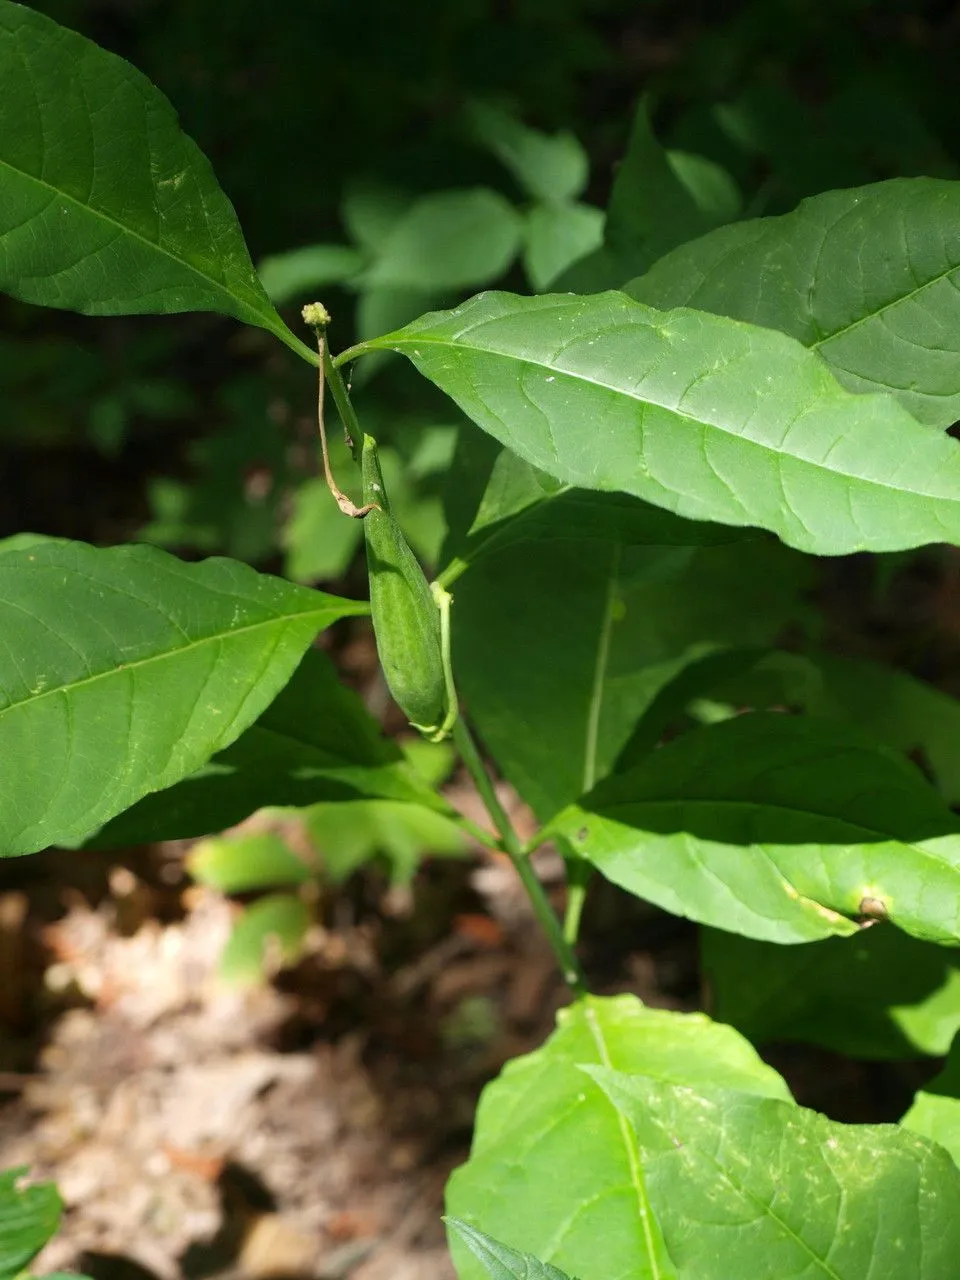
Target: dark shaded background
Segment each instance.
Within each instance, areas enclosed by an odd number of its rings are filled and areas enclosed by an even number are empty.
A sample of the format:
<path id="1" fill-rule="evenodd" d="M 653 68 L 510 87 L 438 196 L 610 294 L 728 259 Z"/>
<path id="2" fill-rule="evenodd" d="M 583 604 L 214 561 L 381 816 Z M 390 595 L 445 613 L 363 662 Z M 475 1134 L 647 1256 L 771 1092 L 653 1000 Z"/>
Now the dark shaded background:
<path id="1" fill-rule="evenodd" d="M 518 199 L 508 175 L 471 140 L 463 120 L 463 106 L 474 97 L 498 100 L 536 128 L 568 128 L 584 142 L 593 161 L 587 199 L 603 206 L 638 97 L 646 93 L 662 141 L 712 157 L 731 170 L 753 212 L 782 212 L 811 192 L 902 174 L 954 174 L 960 149 L 960 108 L 954 88 L 960 8 L 952 4 L 871 3 L 866 0 L 759 0 L 738 4 L 659 0 L 449 0 L 436 4 L 238 0 L 227 7 L 184 0 L 46 0 L 35 7 L 133 61 L 167 93 L 237 207 L 254 259 L 306 243 L 345 240 L 337 209 L 347 185 L 369 179 L 415 193 L 486 183 Z M 152 515 L 145 491 L 148 476 L 165 475 L 207 487 L 202 500 L 213 512 L 210 536 L 174 547 L 183 555 L 220 550 L 276 567 L 264 539 L 243 535 L 245 489 L 279 465 L 269 446 L 242 424 L 272 402 L 307 404 L 310 375 L 265 338 L 209 316 L 92 320 L 0 301 L 0 445 L 6 482 L 0 492 L 0 536 L 27 529 L 108 544 L 135 536 Z M 431 392 L 393 369 L 376 382 L 381 405 L 417 404 Z M 327 300 L 335 316 L 334 343 L 343 346 L 353 338 L 353 297 L 334 289 Z M 733 106 L 748 123 L 749 140 L 736 142 L 718 125 L 717 108 Z"/>

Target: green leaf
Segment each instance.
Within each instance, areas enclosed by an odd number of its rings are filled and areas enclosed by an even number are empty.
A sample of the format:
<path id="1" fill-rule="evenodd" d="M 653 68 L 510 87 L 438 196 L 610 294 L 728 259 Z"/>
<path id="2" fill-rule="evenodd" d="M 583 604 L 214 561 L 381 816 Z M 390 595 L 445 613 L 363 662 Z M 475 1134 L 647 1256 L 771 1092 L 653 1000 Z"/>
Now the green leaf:
<path id="1" fill-rule="evenodd" d="M 649 1195 L 679 1280 L 729 1280 L 732 1276 L 763 1280 L 863 1280 L 867 1275 L 901 1280 L 952 1280 L 960 1247 L 960 1172 L 943 1149 L 893 1126 L 845 1125 L 777 1100 L 700 1084 L 693 1089 L 594 1068 L 590 1072 L 640 1137 Z"/>
<path id="2" fill-rule="evenodd" d="M 557 204 L 540 203 L 534 206 L 527 214 L 523 228 L 524 244 L 523 258 L 526 274 L 535 290 L 542 291 L 551 285 L 565 270 L 600 246 L 603 240 L 604 214 L 600 210 L 588 205 L 571 203 Z"/>
<path id="3" fill-rule="evenodd" d="M 558 1013 L 558 1029 L 538 1051 L 508 1063 L 498 1079 L 485 1089 L 480 1103 L 471 1158 L 453 1174 L 447 1189 L 448 1212 L 583 1280 L 666 1280 L 674 1275 L 649 1208 L 635 1136 L 600 1089 L 580 1069 L 586 1064 L 605 1065 L 690 1085 L 711 1081 L 779 1098 L 790 1097 L 783 1082 L 736 1033 L 703 1017 L 644 1008 L 632 995 L 605 999 L 590 997 Z M 482 1280 L 484 1269 L 464 1252 L 457 1258 L 461 1280 Z"/>
<path id="4" fill-rule="evenodd" d="M 95 314 L 172 313 L 193 310 L 212 310 L 266 329 L 297 348 L 302 348 L 277 315 L 254 271 L 232 206 L 218 185 L 208 161 L 180 128 L 175 113 L 163 95 L 131 65 L 29 8 L 0 0 L 0 288 L 25 301 Z"/>
<path id="5" fill-rule="evenodd" d="M 657 312 L 614 291 L 596 296 L 481 294 L 450 312 L 428 314 L 403 329 L 350 349 L 341 360 L 379 349 L 402 352 L 484 429 L 528 462 L 571 486 L 627 492 L 686 517 L 767 528 L 799 550 L 825 554 L 902 549 L 960 537 L 960 452 L 952 440 L 923 428 L 890 397 L 852 395 L 838 384 L 818 356 L 783 334 L 698 311 Z"/>
<path id="6" fill-rule="evenodd" d="M 948 1151 L 956 1163 L 960 1166 L 960 1036 L 953 1043 L 942 1071 L 931 1080 L 915 1095 L 914 1102 L 900 1121 L 903 1126 L 938 1143 Z"/>
<path id="7" fill-rule="evenodd" d="M 407 192 L 374 179 L 362 178 L 347 183 L 340 209 L 341 219 L 351 238 L 370 254 L 378 253 L 383 242 L 414 202 L 414 198 Z"/>
<path id="8" fill-rule="evenodd" d="M 321 477 L 313 477 L 301 485 L 292 495 L 292 510 L 281 535 L 285 553 L 285 575 L 299 582 L 328 581 L 345 574 L 363 538 L 362 522 L 345 518 L 332 498 L 325 480 Z"/>
<path id="9" fill-rule="evenodd" d="M 848 938 L 833 938 L 803 946 L 781 946 L 714 930 L 704 930 L 701 939 L 701 962 L 713 996 L 711 1012 L 757 1044 L 773 1040 L 814 1043 L 858 1059 L 915 1057 L 919 1054 L 943 1055 L 960 1027 L 960 950 L 920 941 L 888 926 L 876 925 Z"/>
<path id="10" fill-rule="evenodd" d="M 0 1172 L 0 1280 L 8 1280 L 18 1274 L 36 1256 L 58 1228 L 61 1214 L 61 1201 L 54 1185 L 49 1183 L 20 1186 L 20 1181 L 27 1170 L 18 1168 Z"/>
<path id="11" fill-rule="evenodd" d="M 447 291 L 486 284 L 504 274 L 520 247 L 521 219 L 504 197 L 491 189 L 479 188 L 445 191 L 420 198 L 403 214 L 381 242 L 377 257 L 361 279 L 365 288 L 424 291 Z"/>
<path id="12" fill-rule="evenodd" d="M 335 883 L 344 880 L 359 867 L 379 856 L 387 860 L 394 884 L 408 884 L 425 856 L 458 857 L 466 852 L 467 842 L 463 831 L 449 817 L 420 805 L 386 800 L 360 800 L 350 802 L 314 804 L 303 810 L 301 815 L 307 831 L 321 854 L 324 871 Z"/>
<path id="13" fill-rule="evenodd" d="M 0 554 L 12 551 L 18 551 L 42 544 L 57 543 L 61 544 L 68 543 L 69 539 L 51 537 L 47 535 L 22 532 L 0 540 Z"/>
<path id="14" fill-rule="evenodd" d="M 348 246 L 332 244 L 315 244 L 269 256 L 259 263 L 259 274 L 262 285 L 274 304 L 278 306 L 329 285 L 342 283 L 359 274 L 366 260 L 363 254 Z"/>
<path id="15" fill-rule="evenodd" d="M 219 967 L 222 978 L 229 983 L 241 984 L 258 982 L 279 968 L 296 962 L 302 952 L 303 942 L 311 921 L 309 908 L 301 899 L 291 894 L 278 893 L 264 897 L 245 909 L 239 918 L 222 953 Z"/>
<path id="16" fill-rule="evenodd" d="M 493 453 L 485 488 L 476 493 L 476 476 L 466 477 L 467 467 L 483 468 L 487 461 L 472 449 L 462 452 L 447 477 L 447 506 L 456 513 L 444 548 L 443 561 L 458 560 L 457 573 L 490 553 L 533 541 L 591 541 L 618 543 L 623 546 L 688 547 L 744 541 L 757 535 L 728 527 L 687 520 L 626 494 L 577 489 L 556 480 L 485 437 Z M 466 510 L 472 501 L 476 504 L 471 524 Z"/>
<path id="17" fill-rule="evenodd" d="M 476 562 L 456 584 L 451 620 L 458 685 L 482 738 L 505 774 L 543 819 L 549 818 L 609 772 L 639 718 L 660 691 L 693 656 L 720 644 L 770 642 L 789 620 L 804 616 L 799 596 L 806 582 L 808 563 L 770 540 L 704 547 L 625 546 L 611 538 L 607 541 L 542 541 L 537 547 L 535 573 L 528 557 L 508 545 Z M 620 509 L 619 516 L 635 520 L 645 512 Z M 565 500 L 556 515 L 571 510 Z"/>
<path id="18" fill-rule="evenodd" d="M 616 766 L 620 772 L 638 763 L 655 746 L 666 729 L 682 717 L 694 699 L 708 697 L 735 709 L 793 709 L 854 725 L 877 742 L 905 754 L 918 753 L 949 804 L 960 802 L 960 762 L 955 746 L 960 732 L 960 701 L 905 672 L 860 659 L 818 652 L 800 653 L 743 649 L 695 655 L 658 697 L 638 723 Z"/>
<path id="19" fill-rule="evenodd" d="M 854 392 L 889 390 L 920 421 L 944 428 L 960 418 L 960 239 L 960 183 L 934 178 L 900 178 L 868 186 L 829 192 L 803 201 L 793 213 L 721 228 L 670 253 L 625 288 L 634 298 L 661 308 L 688 306 L 758 324 L 790 334 L 825 359 L 841 383 Z"/>
<path id="20" fill-rule="evenodd" d="M 272 887 L 296 887 L 309 881 L 316 873 L 303 858 L 294 853 L 284 839 L 275 832 L 265 831 L 203 840 L 194 845 L 186 859 L 186 866 L 190 875 L 200 883 L 213 887 L 226 894 L 247 892 Z"/>
<path id="21" fill-rule="evenodd" d="M 712 224 L 730 222 L 739 217 L 742 209 L 742 197 L 735 181 L 721 165 L 701 155 L 679 150 L 670 150 L 667 154 L 668 162 L 676 175 L 689 192 L 705 220 Z"/>
<path id="22" fill-rule="evenodd" d="M 149 792 L 172 785 L 236 739 L 258 716 L 286 683 L 316 633 L 339 618 L 367 611 L 365 605 L 297 587 L 226 559 L 188 565 L 150 547 L 98 550 L 80 543 L 44 543 L 0 556 L 0 633 L 5 638 L 0 670 L 0 855 L 12 855 L 78 839 Z"/>
<path id="23" fill-rule="evenodd" d="M 641 102 L 636 112 L 626 153 L 618 168 L 608 204 L 605 237 L 605 245 L 616 257 L 621 281 L 654 261 L 676 245 L 682 244 L 716 225 L 724 217 L 717 206 L 716 177 L 711 173 L 713 188 L 707 191 L 704 169 L 710 162 L 702 161 L 697 171 L 683 159 L 672 156 L 662 147 L 654 134 L 645 102 Z"/>
<path id="24" fill-rule="evenodd" d="M 491 1280 L 576 1280 L 552 1265 L 541 1262 L 531 1255 L 512 1249 L 457 1218 L 448 1216 L 444 1222 L 481 1262 Z"/>
<path id="25" fill-rule="evenodd" d="M 771 653 L 756 655 L 752 662 L 745 662 L 742 671 L 702 686 L 719 699 L 754 707 L 781 705 L 797 706 L 816 716 L 846 721 L 881 744 L 905 753 L 919 751 L 949 804 L 960 803 L 960 756 L 955 748 L 960 735 L 960 701 L 905 672 L 863 660 L 824 653 L 806 654 Z"/>
<path id="26" fill-rule="evenodd" d="M 468 105 L 467 119 L 476 137 L 499 159 L 531 197 L 539 201 L 559 203 L 575 199 L 583 190 L 588 179 L 589 161 L 585 150 L 573 135 L 564 131 L 551 135 L 529 128 L 506 112 L 492 105 L 478 102 Z"/>
<path id="27" fill-rule="evenodd" d="M 323 653 L 309 649 L 289 682 L 250 728 L 202 769 L 164 791 L 149 795 L 87 840 L 89 847 L 103 848 L 206 835 L 236 824 L 256 809 L 268 806 L 305 806 L 321 799 L 344 801 L 366 796 L 383 797 L 430 806 L 446 812 L 446 804 L 407 764 L 397 745 L 387 740 L 357 694 L 340 683 L 335 667 Z"/>
<path id="28" fill-rule="evenodd" d="M 950 943 L 960 939 L 960 822 L 914 766 L 845 726 L 811 718 L 756 712 L 693 731 L 652 753 L 639 767 L 608 779 L 551 823 L 551 831 L 568 839 L 575 853 L 596 865 L 607 878 L 675 913 L 750 937 L 780 942 L 802 942 L 855 930 L 849 917 L 886 915 L 902 929 L 921 938 Z"/>

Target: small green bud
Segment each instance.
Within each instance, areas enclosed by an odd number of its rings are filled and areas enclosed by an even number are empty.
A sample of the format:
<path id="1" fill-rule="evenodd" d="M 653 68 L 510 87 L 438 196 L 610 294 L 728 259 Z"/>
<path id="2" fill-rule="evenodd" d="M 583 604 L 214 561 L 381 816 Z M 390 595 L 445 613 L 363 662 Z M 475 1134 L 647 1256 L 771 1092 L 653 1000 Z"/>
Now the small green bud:
<path id="1" fill-rule="evenodd" d="M 313 328 L 326 328 L 331 320 L 330 314 L 324 306 L 318 302 L 307 304 L 302 308 L 302 318 L 307 325 Z"/>

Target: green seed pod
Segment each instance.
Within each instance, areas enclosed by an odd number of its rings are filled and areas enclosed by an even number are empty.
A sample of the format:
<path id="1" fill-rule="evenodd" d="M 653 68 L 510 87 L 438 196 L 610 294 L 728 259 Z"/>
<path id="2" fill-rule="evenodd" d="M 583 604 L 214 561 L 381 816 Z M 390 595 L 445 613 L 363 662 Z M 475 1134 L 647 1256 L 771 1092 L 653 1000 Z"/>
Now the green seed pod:
<path id="1" fill-rule="evenodd" d="M 378 652 L 386 681 L 394 700 L 413 725 L 426 733 L 436 732 L 444 720 L 448 702 L 441 636 L 441 615 L 423 571 L 389 509 L 378 458 L 376 442 L 364 434 L 361 463 L 363 503 L 377 504 L 364 518 L 364 525 L 371 610 Z"/>

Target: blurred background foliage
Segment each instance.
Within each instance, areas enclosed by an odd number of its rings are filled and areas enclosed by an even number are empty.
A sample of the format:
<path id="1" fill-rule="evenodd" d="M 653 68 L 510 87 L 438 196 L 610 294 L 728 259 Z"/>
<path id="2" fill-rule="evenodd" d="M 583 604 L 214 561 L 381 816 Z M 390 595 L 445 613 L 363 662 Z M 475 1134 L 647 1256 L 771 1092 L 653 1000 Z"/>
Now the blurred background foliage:
<path id="1" fill-rule="evenodd" d="M 402 5 L 393 0 L 237 0 L 226 9 L 189 0 L 44 0 L 34 6 L 130 59 L 167 93 L 231 196 L 268 288 L 292 319 L 303 302 L 320 295 L 334 315 L 332 343 L 339 348 L 493 285 L 529 292 L 554 287 L 586 291 L 623 282 L 668 247 L 654 238 L 617 245 L 617 229 L 647 197 L 643 190 L 621 190 L 607 210 L 619 162 L 629 146 L 663 157 L 694 199 L 695 231 L 735 217 L 783 212 L 807 194 L 896 175 L 955 175 L 960 154 L 960 106 L 952 87 L 960 16 L 954 5 L 883 0 L 754 0 L 725 4 L 670 0 L 450 0 L 438 5 Z M 7 480 L 0 497 L 0 537 L 25 529 L 107 543 L 142 537 L 189 556 L 223 552 L 310 583 L 349 580 L 360 530 L 340 517 L 318 479 L 312 373 L 263 335 L 208 316 L 93 320 L 1 301 L 0 306 L 0 438 Z M 389 358 L 357 367 L 354 389 L 364 426 L 385 441 L 384 464 L 396 507 L 420 556 L 435 563 L 443 538 L 442 481 L 454 447 L 457 413 L 404 364 Z M 349 459 L 339 450 L 340 481 L 349 489 Z"/>

